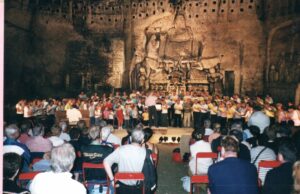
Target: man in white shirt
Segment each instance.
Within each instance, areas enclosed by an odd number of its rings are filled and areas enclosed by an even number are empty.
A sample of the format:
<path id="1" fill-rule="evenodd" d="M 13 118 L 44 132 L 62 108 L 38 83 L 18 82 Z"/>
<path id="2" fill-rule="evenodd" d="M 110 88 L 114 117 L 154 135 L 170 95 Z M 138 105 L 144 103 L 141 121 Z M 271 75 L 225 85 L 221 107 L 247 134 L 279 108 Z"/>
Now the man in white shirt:
<path id="1" fill-rule="evenodd" d="M 72 175 L 70 172 L 73 166 L 74 161 L 76 156 L 73 146 L 69 144 L 64 144 L 60 146 L 52 149 L 51 154 L 51 163 L 52 171 L 41 173 L 35 176 L 35 177 L 30 185 L 29 189 L 32 194 L 64 194 L 68 193 L 77 194 L 86 194 L 86 190 L 84 186 L 80 183 L 72 179 Z"/>
<path id="2" fill-rule="evenodd" d="M 149 125 L 150 127 L 154 125 L 157 127 L 158 127 L 158 121 L 156 109 L 155 104 L 156 106 L 157 96 L 155 90 L 154 92 L 150 92 L 148 96 L 146 97 L 145 102 L 145 106 L 149 107 L 148 108 L 149 116 Z"/>
<path id="3" fill-rule="evenodd" d="M 142 130 L 134 129 L 131 136 L 132 140 L 132 143 L 120 147 L 115 150 L 115 151 L 105 158 L 103 163 L 105 168 L 105 170 L 111 182 L 115 179 L 112 172 L 111 167 L 114 163 L 118 164 L 118 172 L 142 172 L 142 167 L 143 169 L 144 162 L 146 155 L 146 149 L 141 146 L 144 140 L 144 133 Z M 140 192 L 140 188 L 136 188 L 136 181 L 120 181 L 119 184 L 118 182 L 119 186 L 117 189 L 117 193 L 120 194 L 136 193 Z M 127 191 L 128 187 L 132 188 L 128 190 Z"/>
<path id="4" fill-rule="evenodd" d="M 211 147 L 211 145 L 203 140 L 204 134 L 204 130 L 203 128 L 199 128 L 192 133 L 192 138 L 196 140 L 196 142 L 190 146 L 191 159 L 189 163 L 189 167 L 190 171 L 193 175 L 196 174 L 207 174 L 208 169 L 211 164 L 213 164 L 213 160 L 209 158 L 201 158 L 197 160 L 197 172 L 195 171 L 196 169 L 196 154 L 200 152 L 212 152 Z"/>
<path id="5" fill-rule="evenodd" d="M 106 126 L 101 129 L 101 134 L 102 142 L 109 143 L 115 145 L 121 145 L 121 139 L 115 135 L 111 133 L 113 129 L 112 125 L 110 128 L 110 126 Z"/>
<path id="6" fill-rule="evenodd" d="M 72 125 L 76 125 L 78 121 L 82 118 L 82 115 L 80 111 L 73 105 L 72 108 L 67 110 L 66 114 L 69 121 L 69 124 Z"/>
<path id="7" fill-rule="evenodd" d="M 182 116 L 183 106 L 181 102 L 180 103 L 180 99 L 177 99 L 175 104 L 174 105 L 175 114 L 174 115 L 174 127 L 182 127 Z"/>

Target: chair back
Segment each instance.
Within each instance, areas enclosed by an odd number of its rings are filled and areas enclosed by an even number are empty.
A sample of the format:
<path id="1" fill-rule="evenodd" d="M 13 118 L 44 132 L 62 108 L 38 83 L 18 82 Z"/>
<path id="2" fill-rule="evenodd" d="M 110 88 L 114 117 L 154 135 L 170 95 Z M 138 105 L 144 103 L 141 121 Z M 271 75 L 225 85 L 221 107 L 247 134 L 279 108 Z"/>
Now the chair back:
<path id="1" fill-rule="evenodd" d="M 209 180 L 208 175 L 193 175 L 192 177 L 191 175 L 190 182 L 190 194 L 194 193 L 193 192 L 193 185 L 196 184 L 208 184 L 209 182 Z"/>
<path id="2" fill-rule="evenodd" d="M 24 172 L 19 174 L 17 181 L 18 185 L 25 188 L 27 183 L 33 180 L 33 179 L 36 175 L 40 173 L 39 171 L 35 171 L 31 172 Z"/>
<path id="3" fill-rule="evenodd" d="M 196 154 L 196 161 L 195 174 L 197 174 L 198 164 L 198 159 L 201 158 L 210 158 L 214 160 L 218 158 L 218 154 L 213 152 L 200 152 Z"/>
<path id="4" fill-rule="evenodd" d="M 143 173 L 129 172 L 118 172 L 120 173 L 116 173 L 114 177 L 114 183 L 115 181 L 114 188 L 116 194 L 116 185 L 117 181 L 122 181 L 120 180 L 126 181 L 130 180 L 139 181 L 144 181 L 145 178 Z M 144 183 L 143 186 L 143 194 L 145 193 Z"/>
<path id="5" fill-rule="evenodd" d="M 109 179 L 105 172 L 104 165 L 101 163 L 96 164 L 94 163 L 83 162 L 82 167 L 82 172 L 83 180 L 85 185 L 88 186 L 89 182 L 87 175 L 87 170 L 91 170 L 93 169 L 94 174 L 97 174 L 97 182 L 93 181 L 95 180 L 93 178 L 92 184 L 98 184 L 109 185 Z M 97 169 L 96 173 L 94 171 Z M 105 175 L 105 179 L 104 177 Z M 99 171 L 100 170 L 102 171 Z"/>
<path id="6" fill-rule="evenodd" d="M 269 161 L 263 160 L 259 162 L 258 165 L 258 176 L 260 173 L 261 168 L 275 168 L 280 166 L 281 164 L 281 162 L 276 160 L 271 160 Z M 259 188 L 260 187 L 262 186 L 262 182 L 260 178 L 258 181 Z"/>

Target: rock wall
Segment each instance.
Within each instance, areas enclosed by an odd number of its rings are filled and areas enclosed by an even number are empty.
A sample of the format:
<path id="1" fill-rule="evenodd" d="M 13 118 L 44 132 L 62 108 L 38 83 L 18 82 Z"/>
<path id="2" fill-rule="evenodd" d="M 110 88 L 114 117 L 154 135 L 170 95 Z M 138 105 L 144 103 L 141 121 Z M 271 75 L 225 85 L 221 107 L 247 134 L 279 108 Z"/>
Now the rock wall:
<path id="1" fill-rule="evenodd" d="M 36 95 L 47 96 L 55 94 L 68 95 L 74 94 L 80 90 L 92 90 L 111 85 L 120 87 L 120 82 L 111 84 L 111 80 L 116 80 L 116 74 L 112 72 L 114 68 L 114 56 L 123 61 L 124 69 L 120 71 L 123 88 L 130 88 L 130 71 L 136 61 L 145 61 L 149 54 L 148 45 L 152 36 L 159 37 L 158 61 L 186 59 L 199 61 L 204 68 L 211 65 L 210 58 L 215 58 L 219 60 L 225 91 L 229 94 L 230 86 L 234 93 L 255 95 L 271 91 L 270 70 L 277 60 L 280 49 L 286 53 L 291 50 L 298 52 L 298 36 L 291 38 L 287 34 L 290 26 L 294 26 L 296 35 L 298 31 L 298 25 L 295 19 L 299 17 L 299 1 L 293 0 L 276 2 L 268 0 L 193 0 L 172 1 L 164 0 L 125 0 L 95 1 L 37 0 L 11 0 L 6 3 L 5 26 L 5 91 L 6 97 L 15 96 L 32 96 Z M 176 18 L 179 16 L 183 18 L 185 27 L 180 24 L 176 29 Z M 117 41 L 122 42 L 122 49 L 115 50 L 115 45 Z M 230 75 L 234 82 L 230 84 Z M 180 47 L 184 48 L 181 53 Z"/>

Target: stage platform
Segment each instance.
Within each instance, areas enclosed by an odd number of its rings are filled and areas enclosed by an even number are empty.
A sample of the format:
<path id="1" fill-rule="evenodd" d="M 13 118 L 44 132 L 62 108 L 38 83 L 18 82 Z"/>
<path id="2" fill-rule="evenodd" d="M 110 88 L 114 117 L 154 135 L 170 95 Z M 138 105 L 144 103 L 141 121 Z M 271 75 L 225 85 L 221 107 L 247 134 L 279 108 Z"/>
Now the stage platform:
<path id="1" fill-rule="evenodd" d="M 159 143 L 159 138 L 162 137 L 168 137 L 168 139 L 166 142 L 164 141 L 161 143 L 178 143 L 177 139 L 178 137 L 182 138 L 182 136 L 188 136 L 190 137 L 193 130 L 193 128 L 181 128 L 167 127 L 163 127 L 155 128 L 155 127 L 151 129 L 153 129 L 154 133 L 151 139 L 150 140 L 151 143 Z M 113 133 L 119 137 L 122 138 L 127 135 L 127 133 L 125 129 L 121 130 L 116 129 Z M 177 138 L 175 142 L 172 141 L 172 137 L 173 137 Z"/>

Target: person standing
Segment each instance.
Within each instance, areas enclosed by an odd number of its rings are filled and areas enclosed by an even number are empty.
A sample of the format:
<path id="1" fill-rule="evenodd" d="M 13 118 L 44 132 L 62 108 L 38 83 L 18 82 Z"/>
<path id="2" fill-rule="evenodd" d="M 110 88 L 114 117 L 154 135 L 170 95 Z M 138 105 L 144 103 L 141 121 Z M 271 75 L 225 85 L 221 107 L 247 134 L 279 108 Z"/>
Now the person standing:
<path id="1" fill-rule="evenodd" d="M 174 119 L 174 127 L 182 127 L 182 117 L 181 119 L 182 115 L 183 107 L 181 101 L 180 103 L 180 99 L 177 99 L 175 104 L 174 107 L 175 112 Z"/>
<path id="2" fill-rule="evenodd" d="M 149 118 L 149 125 L 150 127 L 154 125 L 157 127 L 158 127 L 158 121 L 157 117 L 156 106 L 155 108 L 157 98 L 156 93 L 154 90 L 152 93 L 151 91 L 147 97 L 146 96 L 145 104 L 148 108 Z"/>
<path id="3" fill-rule="evenodd" d="M 191 119 L 192 107 L 192 103 L 190 98 L 186 98 L 186 99 L 183 104 L 184 120 L 184 127 L 191 127 Z"/>

